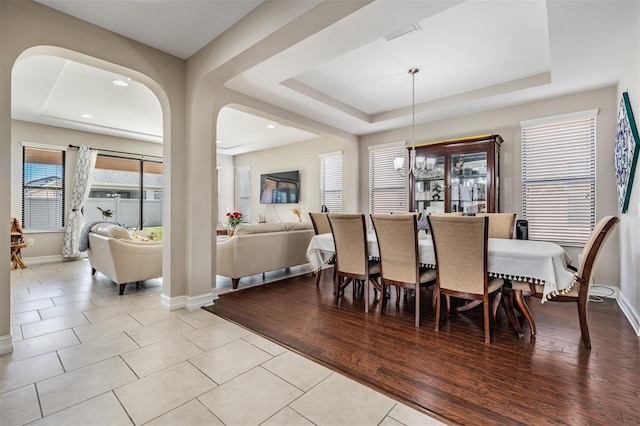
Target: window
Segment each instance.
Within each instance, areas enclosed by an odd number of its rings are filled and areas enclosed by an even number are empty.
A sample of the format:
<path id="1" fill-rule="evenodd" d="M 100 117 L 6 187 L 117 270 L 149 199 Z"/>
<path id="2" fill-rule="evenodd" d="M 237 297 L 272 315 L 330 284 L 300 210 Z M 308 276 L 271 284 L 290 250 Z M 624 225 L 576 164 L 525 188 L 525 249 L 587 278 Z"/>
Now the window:
<path id="1" fill-rule="evenodd" d="M 523 216 L 529 223 L 529 238 L 535 240 L 545 240 L 571 246 L 580 246 L 586 243 L 595 224 L 595 172 L 596 118 L 597 110 L 522 122 L 522 198 Z"/>
<path id="2" fill-rule="evenodd" d="M 334 152 L 320 155 L 320 184 L 321 206 L 325 206 L 330 213 L 342 213 L 342 152 Z"/>
<path id="3" fill-rule="evenodd" d="M 163 169 L 163 163 L 133 158 L 127 158 L 110 155 L 98 155 L 95 168 L 89 197 L 83 209 L 85 221 L 102 220 L 101 210 L 111 210 L 114 214 L 110 219 L 128 228 L 162 228 Z"/>
<path id="4" fill-rule="evenodd" d="M 58 148 L 42 148 L 23 144 L 23 180 L 22 203 L 22 224 L 24 229 L 37 230 L 59 229 L 64 227 L 65 171 L 65 150 Z"/>
<path id="5" fill-rule="evenodd" d="M 406 149 L 403 143 L 397 143 L 379 147 L 370 147 L 369 154 L 369 213 L 372 214 L 406 211 L 406 195 L 405 191 L 406 183 L 406 179 L 399 174 L 394 167 L 394 161 L 395 157 L 401 157 L 406 155 Z"/>
<path id="6" fill-rule="evenodd" d="M 250 168 L 246 167 L 247 168 L 238 168 L 237 173 L 237 192 L 238 196 L 237 205 L 238 206 L 237 210 L 243 214 L 244 222 L 251 222 L 251 189 L 250 176 L 251 178 Z"/>

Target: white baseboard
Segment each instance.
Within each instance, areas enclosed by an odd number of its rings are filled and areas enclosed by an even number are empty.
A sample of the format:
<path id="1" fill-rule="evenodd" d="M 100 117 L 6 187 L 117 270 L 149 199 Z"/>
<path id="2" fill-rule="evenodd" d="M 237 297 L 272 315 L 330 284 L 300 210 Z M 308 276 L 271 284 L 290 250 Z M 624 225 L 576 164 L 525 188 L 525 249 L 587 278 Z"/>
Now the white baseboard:
<path id="1" fill-rule="evenodd" d="M 13 352 L 12 337 L 12 335 L 6 335 L 4 336 L 0 336 L 0 355 L 8 354 Z"/>
<path id="2" fill-rule="evenodd" d="M 617 300 L 618 304 L 630 323 L 636 333 L 640 338 L 640 316 L 637 311 L 635 311 L 623 293 L 617 292 Z"/>
<path id="3" fill-rule="evenodd" d="M 638 336 L 640 336 L 640 315 L 631 305 L 626 297 L 620 292 L 618 288 L 599 284 L 593 287 L 590 292 L 591 296 L 610 298 L 615 298 L 620 308 L 627 319 Z"/>
<path id="4" fill-rule="evenodd" d="M 37 257 L 23 258 L 23 261 L 28 265 L 26 266 L 32 265 L 47 264 L 52 263 L 56 263 L 68 261 L 73 261 L 81 259 L 87 256 L 82 256 L 78 258 L 65 258 L 60 255 L 53 255 L 51 256 L 45 256 Z"/>
<path id="5" fill-rule="evenodd" d="M 214 299 L 213 293 L 207 293 L 196 297 L 180 296 L 171 298 L 163 294 L 161 296 L 161 306 L 168 310 L 186 309 L 190 311 L 196 310 L 204 306 L 211 305 Z"/>

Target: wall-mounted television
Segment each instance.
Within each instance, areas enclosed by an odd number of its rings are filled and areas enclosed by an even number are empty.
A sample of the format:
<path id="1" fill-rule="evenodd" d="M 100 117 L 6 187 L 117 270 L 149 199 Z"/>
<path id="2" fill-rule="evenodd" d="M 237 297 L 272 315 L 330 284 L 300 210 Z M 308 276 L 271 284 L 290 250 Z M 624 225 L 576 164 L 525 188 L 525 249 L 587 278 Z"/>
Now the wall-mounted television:
<path id="1" fill-rule="evenodd" d="M 272 173 L 262 174 L 260 181 L 260 204 L 276 204 L 299 203 L 300 182 L 299 171 L 291 171 Z"/>

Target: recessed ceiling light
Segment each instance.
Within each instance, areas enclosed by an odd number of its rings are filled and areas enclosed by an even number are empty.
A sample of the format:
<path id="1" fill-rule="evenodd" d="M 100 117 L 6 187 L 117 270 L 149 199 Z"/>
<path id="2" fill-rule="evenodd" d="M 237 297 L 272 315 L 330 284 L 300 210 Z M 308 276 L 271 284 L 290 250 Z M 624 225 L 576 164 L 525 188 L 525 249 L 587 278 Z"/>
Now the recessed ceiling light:
<path id="1" fill-rule="evenodd" d="M 124 87 L 128 86 L 130 84 L 126 81 L 121 79 L 114 79 L 113 78 L 112 83 L 117 86 Z"/>
<path id="2" fill-rule="evenodd" d="M 217 145 L 218 144 L 219 144 L 223 143 L 219 140 L 216 140 Z"/>
<path id="3" fill-rule="evenodd" d="M 276 127 L 277 126 L 273 124 L 269 124 L 268 126 L 267 124 L 267 128 L 271 129 L 275 129 Z"/>
<path id="4" fill-rule="evenodd" d="M 88 119 L 94 117 L 90 114 L 84 113 L 79 115 L 83 118 L 87 118 Z"/>

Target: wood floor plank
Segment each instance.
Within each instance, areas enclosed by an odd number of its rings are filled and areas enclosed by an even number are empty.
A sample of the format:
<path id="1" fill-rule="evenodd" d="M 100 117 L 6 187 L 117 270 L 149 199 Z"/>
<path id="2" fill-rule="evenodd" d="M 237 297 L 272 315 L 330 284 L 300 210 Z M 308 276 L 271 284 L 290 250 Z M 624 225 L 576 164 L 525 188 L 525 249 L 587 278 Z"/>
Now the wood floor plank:
<path id="1" fill-rule="evenodd" d="M 576 305 L 569 303 L 540 303 L 539 299 L 532 299 L 529 303 L 537 325 L 537 336 L 518 339 L 501 311 L 491 345 L 484 345 L 481 308 L 446 318 L 440 332 L 436 332 L 430 290 L 421 292 L 421 320 L 419 329 L 414 327 L 414 302 L 401 297 L 397 306 L 394 292 L 382 311 L 380 298 L 372 293 L 369 302 L 370 313 L 365 313 L 362 292 L 353 297 L 350 287 L 336 305 L 330 273 L 324 273 L 318 288 L 312 275 L 304 275 L 221 295 L 214 305 L 205 308 L 380 391 L 453 424 L 569 424 L 573 425 L 610 424 L 640 424 L 638 409 L 640 402 L 640 342 L 614 300 L 606 299 L 601 303 L 590 303 L 588 315 L 593 348 L 590 352 L 582 346 Z M 527 325 L 523 323 L 526 335 L 529 331 Z"/>

